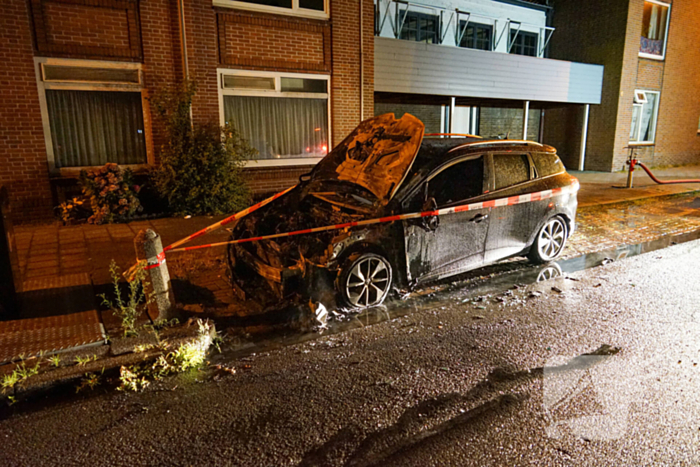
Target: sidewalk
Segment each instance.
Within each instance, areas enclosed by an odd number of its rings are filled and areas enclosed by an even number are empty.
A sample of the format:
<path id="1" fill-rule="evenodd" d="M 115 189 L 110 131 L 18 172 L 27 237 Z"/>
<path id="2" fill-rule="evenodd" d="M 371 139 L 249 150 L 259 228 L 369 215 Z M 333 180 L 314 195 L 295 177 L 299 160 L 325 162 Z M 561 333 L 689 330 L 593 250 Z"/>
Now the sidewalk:
<path id="1" fill-rule="evenodd" d="M 0 334 L 0 348 L 4 346 L 5 360 L 17 355 L 65 348 L 69 345 L 103 342 L 114 326 L 98 317 L 95 294 L 105 290 L 111 280 L 108 268 L 113 258 L 123 270 L 133 264 L 135 257 L 133 239 L 141 229 L 152 229 L 161 235 L 165 246 L 223 218 L 205 216 L 191 219 L 172 218 L 132 222 L 128 224 L 63 226 L 56 222 L 39 225 L 15 227 L 15 232 L 24 287 L 23 302 L 30 310 L 23 312 L 21 318 L 34 318 L 22 320 L 12 327 L 12 333 Z M 691 205 L 678 209 L 661 199 L 658 203 L 644 203 L 643 200 L 700 190 L 700 184 L 657 185 L 640 169 L 635 175 L 634 189 L 616 188 L 625 186 L 627 173 L 570 172 L 580 180 L 578 234 L 571 241 L 566 254 L 573 256 L 653 236 L 659 236 L 700 229 L 700 218 L 695 212 L 700 210 Z M 225 247 L 168 255 L 167 262 L 179 302 L 200 316 L 209 306 L 236 316 L 246 310 L 233 311 L 235 302 L 226 275 Z M 31 339 L 17 340 L 17 331 L 27 327 L 32 330 L 38 325 L 36 318 L 66 313 L 81 313 L 91 317 L 89 329 L 93 330 L 88 338 L 77 332 L 73 338 L 59 342 L 51 342 L 51 335 L 62 335 L 59 329 L 38 335 L 41 345 Z M 654 171 L 660 179 L 700 178 L 700 165 Z M 192 242 L 192 244 L 226 241 L 230 233 L 225 228 Z M 643 206 L 635 209 L 621 208 L 616 203 L 641 200 Z M 668 212 L 679 213 L 675 217 Z"/>
<path id="2" fill-rule="evenodd" d="M 578 178 L 581 184 L 581 189 L 578 195 L 579 207 L 623 202 L 700 190 L 700 183 L 692 184 L 683 184 L 661 185 L 655 183 L 639 166 L 634 172 L 633 188 L 629 189 L 625 188 L 627 180 L 627 172 L 610 173 L 606 172 L 588 172 L 570 171 L 568 172 Z M 690 165 L 688 166 L 652 170 L 655 176 L 661 180 L 690 179 L 700 179 L 700 165 Z"/>

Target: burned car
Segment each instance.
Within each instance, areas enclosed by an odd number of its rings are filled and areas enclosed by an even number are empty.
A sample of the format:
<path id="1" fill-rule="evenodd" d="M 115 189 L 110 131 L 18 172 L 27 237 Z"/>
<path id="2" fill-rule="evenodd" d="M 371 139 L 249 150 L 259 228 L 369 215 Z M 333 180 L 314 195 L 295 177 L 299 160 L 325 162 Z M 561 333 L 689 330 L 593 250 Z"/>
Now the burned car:
<path id="1" fill-rule="evenodd" d="M 527 141 L 450 138 L 425 139 L 423 122 L 408 114 L 397 120 L 392 113 L 365 120 L 288 193 L 239 221 L 233 230 L 231 239 L 242 239 L 294 232 L 294 235 L 234 244 L 229 247 L 229 262 L 236 290 L 267 305 L 292 300 L 323 304 L 327 307 L 363 308 L 381 304 L 392 290 L 410 289 L 418 285 L 468 271 L 513 256 L 526 256 L 534 263 L 544 263 L 559 256 L 575 227 L 578 181 L 566 172 L 553 147 Z M 313 227 L 334 226 L 323 232 L 309 232 Z"/>

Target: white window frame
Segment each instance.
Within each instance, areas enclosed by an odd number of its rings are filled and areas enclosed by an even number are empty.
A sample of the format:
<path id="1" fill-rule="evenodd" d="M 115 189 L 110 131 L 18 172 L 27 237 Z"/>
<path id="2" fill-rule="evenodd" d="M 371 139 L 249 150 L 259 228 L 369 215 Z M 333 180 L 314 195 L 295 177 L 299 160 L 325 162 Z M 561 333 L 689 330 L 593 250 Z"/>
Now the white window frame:
<path id="1" fill-rule="evenodd" d="M 639 89 L 635 89 L 634 93 L 635 97 L 633 104 L 633 110 L 637 105 L 642 110 L 644 105 L 648 104 L 648 100 L 646 94 L 656 94 L 655 107 L 653 110 L 652 120 L 654 125 L 653 130 L 653 139 L 648 141 L 639 141 L 641 129 L 641 123 L 639 126 L 637 133 L 637 141 L 629 141 L 629 146 L 641 146 L 648 145 L 646 146 L 654 145 L 655 143 L 658 119 L 658 113 L 660 105 L 660 91 Z M 642 100 L 636 96 L 644 94 L 644 99 Z M 640 120 L 642 116 L 640 112 Z"/>
<path id="2" fill-rule="evenodd" d="M 307 18 L 326 19 L 330 18 L 330 9 L 329 4 L 330 0 L 324 0 L 324 11 L 322 12 L 315 10 L 306 9 L 299 7 L 299 0 L 292 0 L 292 8 L 288 8 L 255 4 L 232 0 L 212 0 L 214 6 L 252 11 L 257 11 L 285 15 L 303 17 Z"/>
<path id="3" fill-rule="evenodd" d="M 224 69 L 220 68 L 217 72 L 220 122 L 221 127 L 225 125 L 224 96 L 284 97 L 327 99 L 328 131 L 328 151 L 330 153 L 332 137 L 331 130 L 332 126 L 331 119 L 331 88 L 330 75 L 322 74 L 290 73 L 284 73 L 248 70 Z M 275 90 L 224 89 L 223 82 L 223 75 L 263 77 L 275 79 Z M 299 78 L 325 80 L 327 84 L 327 93 L 281 92 L 281 78 Z M 258 159 L 244 162 L 244 167 L 270 167 L 312 165 L 317 164 L 324 157 L 308 157 L 302 158 Z"/>
<path id="4" fill-rule="evenodd" d="M 148 167 L 155 163 L 152 152 L 148 146 L 152 136 L 147 113 L 147 104 L 143 92 L 143 82 L 142 67 L 140 63 L 91 60 L 69 59 L 42 57 L 35 57 L 34 60 L 42 123 L 44 135 L 49 173 L 62 176 L 73 177 L 77 176 L 81 170 L 90 170 L 98 167 L 87 166 L 81 167 L 56 168 L 55 158 L 45 91 L 50 90 L 114 91 L 119 92 L 139 92 L 142 97 L 142 109 L 143 113 L 147 160 L 145 164 L 131 164 L 121 165 L 121 167 L 136 170 Z M 78 81 L 73 82 L 63 81 L 44 81 L 43 65 L 85 68 L 99 68 L 126 69 L 139 70 L 139 84 L 90 82 Z"/>
<path id="5" fill-rule="evenodd" d="M 663 2 L 656 0 L 644 0 L 643 4 L 644 2 L 653 3 L 668 8 L 668 11 L 664 36 L 664 43 L 662 52 L 661 56 L 652 54 L 644 53 L 640 51 L 638 52 L 638 56 L 644 58 L 661 61 L 665 60 L 666 48 L 667 48 L 669 27 L 671 19 L 671 4 Z"/>

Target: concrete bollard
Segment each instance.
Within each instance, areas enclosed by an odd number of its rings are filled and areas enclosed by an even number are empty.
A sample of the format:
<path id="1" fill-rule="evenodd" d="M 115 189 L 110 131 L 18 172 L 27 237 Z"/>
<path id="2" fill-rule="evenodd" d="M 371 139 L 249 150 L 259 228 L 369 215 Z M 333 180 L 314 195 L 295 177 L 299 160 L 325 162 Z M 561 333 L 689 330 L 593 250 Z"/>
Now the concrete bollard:
<path id="1" fill-rule="evenodd" d="M 152 230 L 141 230 L 134 239 L 137 260 L 147 260 L 147 278 L 149 283 L 145 292 L 154 298 L 148 306 L 148 314 L 153 321 L 162 320 L 168 320 L 173 318 L 175 313 L 174 299 L 162 244 L 160 236 Z"/>

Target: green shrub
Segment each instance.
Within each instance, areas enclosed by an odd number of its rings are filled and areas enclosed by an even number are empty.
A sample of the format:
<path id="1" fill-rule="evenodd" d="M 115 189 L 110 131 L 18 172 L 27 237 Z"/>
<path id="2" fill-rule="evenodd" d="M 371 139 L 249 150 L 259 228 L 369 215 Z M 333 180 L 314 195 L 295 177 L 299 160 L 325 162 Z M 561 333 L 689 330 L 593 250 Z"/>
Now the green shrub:
<path id="1" fill-rule="evenodd" d="M 115 261 L 112 260 L 109 267 L 114 293 L 114 302 L 104 294 L 97 295 L 102 299 L 102 304 L 110 308 L 116 316 L 122 320 L 122 325 L 125 336 L 130 336 L 137 335 L 136 322 L 139 316 L 146 311 L 148 305 L 152 302 L 154 298 L 146 293 L 147 284 L 147 272 L 145 268 L 145 261 L 139 262 L 128 279 L 128 292 L 124 297 L 120 283 L 121 275 Z"/>
<path id="2" fill-rule="evenodd" d="M 218 214 L 240 210 L 248 204 L 250 199 L 249 191 L 241 174 L 242 163 L 256 154 L 256 150 L 249 146 L 237 130 L 229 125 L 223 127 L 213 124 L 192 124 L 190 117 L 190 106 L 197 87 L 194 82 L 187 82 L 178 87 L 160 90 L 151 100 L 154 113 L 165 122 L 167 141 L 160 151 L 161 164 L 151 174 L 153 183 L 159 195 L 167 201 L 172 212 L 177 215 Z"/>
<path id="3" fill-rule="evenodd" d="M 134 185 L 131 170 L 122 170 L 116 163 L 109 163 L 99 169 L 88 171 L 81 171 L 80 178 L 83 194 L 89 200 L 93 212 L 88 222 L 96 224 L 119 222 L 126 221 L 136 213 L 142 209 L 137 195 L 139 190 L 138 186 Z"/>

